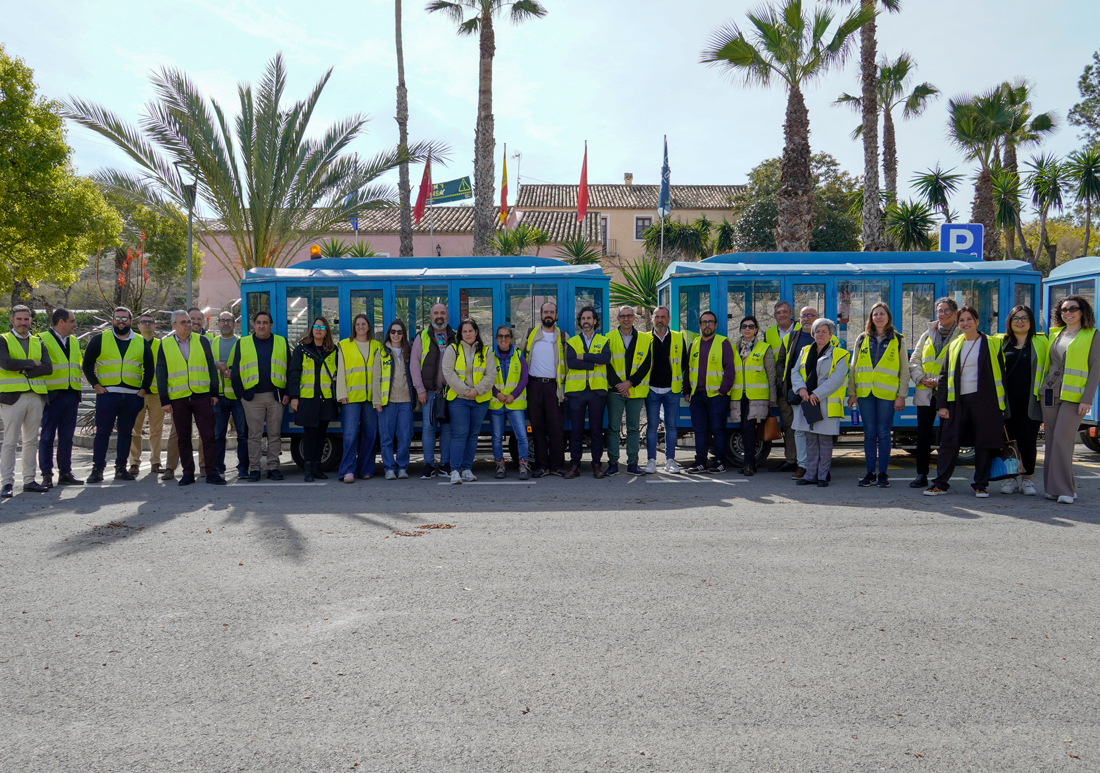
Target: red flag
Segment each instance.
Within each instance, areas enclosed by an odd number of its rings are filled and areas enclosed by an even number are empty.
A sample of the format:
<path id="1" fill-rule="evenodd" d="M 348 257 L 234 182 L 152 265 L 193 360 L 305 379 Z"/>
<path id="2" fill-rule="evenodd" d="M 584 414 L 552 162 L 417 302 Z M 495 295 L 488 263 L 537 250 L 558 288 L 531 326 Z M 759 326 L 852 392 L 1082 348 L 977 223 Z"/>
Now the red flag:
<path id="1" fill-rule="evenodd" d="M 580 181 L 577 200 L 577 222 L 583 221 L 587 215 L 588 203 L 587 160 L 587 143 L 585 143 L 585 150 L 581 173 Z"/>
<path id="2" fill-rule="evenodd" d="M 504 149 L 504 153 L 502 162 L 503 170 L 501 195 L 500 222 L 505 223 L 508 217 L 508 207 L 507 203 L 508 189 L 508 185 L 506 159 L 506 143 Z"/>
<path id="3" fill-rule="evenodd" d="M 423 175 L 413 213 L 415 225 L 419 223 L 424 214 L 426 205 L 432 189 L 430 160 L 430 156 L 425 166 Z"/>

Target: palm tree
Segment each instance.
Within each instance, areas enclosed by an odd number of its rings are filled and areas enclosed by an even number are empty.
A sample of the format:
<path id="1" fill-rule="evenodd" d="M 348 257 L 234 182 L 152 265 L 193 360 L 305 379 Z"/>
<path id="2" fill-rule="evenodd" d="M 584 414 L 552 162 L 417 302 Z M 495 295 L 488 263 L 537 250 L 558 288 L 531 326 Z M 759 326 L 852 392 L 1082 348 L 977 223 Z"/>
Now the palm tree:
<path id="1" fill-rule="evenodd" d="M 923 196 L 932 208 L 938 210 L 948 223 L 953 222 L 955 215 L 951 211 L 949 205 L 949 197 L 957 191 L 959 181 L 963 178 L 962 174 L 954 173 L 953 170 L 944 172 L 937 163 L 935 168 L 924 173 L 915 175 L 910 182 L 919 194 Z"/>
<path id="2" fill-rule="evenodd" d="M 397 87 L 397 112 L 396 119 L 399 129 L 399 148 L 408 148 L 408 122 L 409 112 L 404 70 L 402 24 L 402 0 L 395 0 L 396 53 L 398 82 Z M 411 197 L 411 189 L 408 162 L 402 162 L 399 169 L 399 194 L 400 204 L 399 251 L 401 257 L 412 257 L 414 253 L 412 228 Z"/>
<path id="3" fill-rule="evenodd" d="M 320 242 L 320 253 L 321 257 L 342 258 L 349 255 L 350 247 L 345 241 L 331 237 L 327 241 Z"/>
<path id="4" fill-rule="evenodd" d="M 621 268 L 625 282 L 610 282 L 610 300 L 613 306 L 628 305 L 636 308 L 653 309 L 658 305 L 657 287 L 669 262 L 648 250 L 634 263 L 625 265 Z"/>
<path id="5" fill-rule="evenodd" d="M 601 251 L 581 235 L 564 239 L 560 244 L 555 256 L 564 261 L 576 265 L 592 265 L 601 263 Z"/>
<path id="6" fill-rule="evenodd" d="M 1027 179 L 1027 184 L 1031 191 L 1031 201 L 1039 216 L 1039 235 L 1037 251 L 1047 249 L 1050 260 L 1049 270 L 1055 268 L 1056 252 L 1047 244 L 1046 231 L 1047 218 L 1051 208 L 1061 212 L 1063 208 L 1063 195 L 1069 183 L 1064 165 L 1053 154 L 1044 154 L 1034 158 L 1027 164 L 1032 170 Z"/>
<path id="7" fill-rule="evenodd" d="M 931 230 L 935 224 L 933 208 L 924 202 L 914 201 L 891 202 L 887 208 L 885 218 L 886 232 L 892 242 L 898 249 L 906 251 L 928 251 L 932 249 L 934 241 Z"/>
<path id="8" fill-rule="evenodd" d="M 903 53 L 892 62 L 884 57 L 880 63 L 878 78 L 878 101 L 883 117 L 883 172 L 887 200 L 893 200 L 897 195 L 897 153 L 893 111 L 897 106 L 903 106 L 903 118 L 908 119 L 921 115 L 931 100 L 938 96 L 939 90 L 927 82 L 919 84 L 909 91 L 908 86 L 910 76 L 916 67 L 910 55 Z M 833 104 L 847 104 L 855 110 L 862 112 L 862 98 L 844 93 Z M 865 132 L 862 122 L 853 132 L 853 138 L 858 138 Z"/>
<path id="9" fill-rule="evenodd" d="M 474 152 L 474 170 L 475 184 L 473 248 L 473 255 L 489 255 L 492 250 L 491 240 L 494 234 L 495 202 L 495 136 L 492 95 L 493 61 L 496 51 L 494 17 L 499 16 L 505 6 L 509 7 L 511 20 L 517 24 L 531 18 L 540 18 L 548 12 L 537 0 L 431 0 L 425 9 L 430 13 L 440 11 L 447 14 L 457 26 L 458 35 L 480 35 L 478 107 Z M 475 14 L 468 19 L 464 18 L 467 10 Z"/>
<path id="10" fill-rule="evenodd" d="M 1002 88 L 998 87 L 978 96 L 961 96 L 949 100 L 949 117 L 948 124 L 949 136 L 957 147 L 964 152 L 968 159 L 977 161 L 979 165 L 972 208 L 971 221 L 983 224 L 985 233 L 983 257 L 987 260 L 996 260 L 999 255 L 999 244 L 992 190 L 992 170 L 995 151 L 1012 125 L 1013 114 Z"/>
<path id="11" fill-rule="evenodd" d="M 257 89 L 245 83 L 239 87 L 240 114 L 232 129 L 219 102 L 203 96 L 185 72 L 165 67 L 151 78 L 158 98 L 149 104 L 138 131 L 106 108 L 74 97 L 65 104 L 65 116 L 107 138 L 139 165 L 136 173 L 108 169 L 95 177 L 103 186 L 132 201 L 162 211 L 172 202 L 186 210 L 190 190 L 178 168 L 196 179 L 198 195 L 214 215 L 213 222 L 198 220 L 198 240 L 232 274 L 240 278 L 249 268 L 285 266 L 301 248 L 352 215 L 394 206 L 392 189 L 375 181 L 405 160 L 414 161 L 447 152 L 445 147 L 422 142 L 404 151 L 394 148 L 365 161 L 346 149 L 364 130 L 367 118 L 357 114 L 339 121 L 315 138 L 309 131 L 309 121 L 332 72 L 328 70 L 305 99 L 284 106 L 287 73 L 281 53 L 270 62 Z M 229 235 L 230 248 L 213 237 L 216 229 Z"/>
<path id="12" fill-rule="evenodd" d="M 1093 201 L 1100 200 L 1100 148 L 1093 146 L 1082 150 L 1074 151 L 1069 156 L 1066 165 L 1066 172 L 1071 182 L 1076 186 L 1074 193 L 1077 200 L 1085 202 L 1085 231 L 1083 255 L 1088 255 L 1091 235 L 1091 218 Z"/>
<path id="13" fill-rule="evenodd" d="M 1058 128 L 1057 116 L 1052 111 L 1035 115 L 1031 104 L 1031 83 L 1026 79 L 1020 78 L 1013 82 L 1005 82 L 1001 85 L 1007 105 L 1012 112 L 1012 122 L 1005 134 L 1003 143 L 1004 167 L 1019 176 L 1017 149 L 1038 145 Z M 1005 233 L 1010 253 L 1014 252 L 1015 239 L 1019 238 L 1025 257 L 1031 262 L 1035 259 L 1023 235 L 1021 219 L 1017 219 L 1014 231 Z"/>
<path id="14" fill-rule="evenodd" d="M 817 9 L 809 19 L 803 13 L 801 0 L 783 0 L 779 7 L 769 5 L 747 14 L 754 29 L 750 39 L 733 23 L 728 23 L 712 34 L 708 48 L 702 52 L 701 62 L 716 65 L 744 78 L 746 84 L 768 86 L 777 78 L 783 82 L 788 98 L 784 127 L 785 145 L 781 165 L 776 241 L 778 251 L 808 251 L 810 241 L 814 180 L 811 172 L 808 111 L 803 96 L 803 88 L 835 64 L 842 63 L 849 53 L 855 32 L 874 19 L 877 12 L 871 3 L 862 5 L 841 21 L 830 38 L 825 37 L 835 17 L 829 9 Z M 877 162 L 875 158 L 875 177 L 877 189 Z M 874 235 L 873 244 L 878 245 L 878 235 Z"/>
<path id="15" fill-rule="evenodd" d="M 1005 248 L 1005 260 L 1014 259 L 1014 246 L 1008 238 L 1019 225 L 1021 218 L 1021 194 L 1019 177 L 1017 173 L 1011 170 L 1003 168 L 997 168 L 992 177 L 992 187 L 995 211 L 995 221 L 998 227 L 1004 229 L 1006 237 Z"/>
<path id="16" fill-rule="evenodd" d="M 713 251 L 715 255 L 719 255 L 729 253 L 734 251 L 734 243 L 736 236 L 736 223 L 730 223 L 727 219 L 723 218 L 722 223 L 717 226 L 715 236 L 714 247 Z"/>

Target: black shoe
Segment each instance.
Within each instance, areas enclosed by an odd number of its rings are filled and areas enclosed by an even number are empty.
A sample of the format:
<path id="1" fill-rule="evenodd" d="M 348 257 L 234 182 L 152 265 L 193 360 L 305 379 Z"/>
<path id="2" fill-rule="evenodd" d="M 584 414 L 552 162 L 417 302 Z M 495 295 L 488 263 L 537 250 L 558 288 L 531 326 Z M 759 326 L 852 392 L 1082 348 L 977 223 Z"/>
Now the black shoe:
<path id="1" fill-rule="evenodd" d="M 803 486 L 812 485 L 816 485 L 818 482 L 814 480 L 810 480 L 804 477 L 796 481 L 795 485 Z"/>
<path id="2" fill-rule="evenodd" d="M 878 476 L 877 483 L 878 487 L 882 488 L 886 488 L 890 487 L 890 484 L 887 473 L 879 473 Z"/>
<path id="3" fill-rule="evenodd" d="M 769 468 L 769 471 L 774 472 L 794 472 L 797 468 L 797 464 L 784 461 L 784 462 L 776 466 Z"/>
<path id="4" fill-rule="evenodd" d="M 753 466 L 748 466 L 744 468 L 743 475 L 747 477 L 755 475 L 757 471 L 755 465 L 751 465 Z"/>
<path id="5" fill-rule="evenodd" d="M 686 470 L 686 473 L 691 474 L 702 474 L 708 472 L 706 464 L 695 464 Z"/>
<path id="6" fill-rule="evenodd" d="M 51 489 L 54 487 L 54 483 L 52 474 L 44 474 L 42 477 L 42 483 L 47 489 Z"/>
<path id="7" fill-rule="evenodd" d="M 641 469 L 637 463 L 632 464 L 627 464 L 627 472 L 634 475 L 643 475 L 646 473 Z"/>
<path id="8" fill-rule="evenodd" d="M 535 469 L 530 470 L 530 477 L 533 479 L 537 479 L 543 477 L 544 473 L 541 469 Z"/>
<path id="9" fill-rule="evenodd" d="M 195 476 L 193 472 L 184 472 L 181 477 L 178 483 L 179 486 L 186 486 L 195 483 Z"/>
<path id="10" fill-rule="evenodd" d="M 92 471 L 87 480 L 87 484 L 99 484 L 103 483 L 103 468 L 99 468 L 93 467 Z"/>
<path id="11" fill-rule="evenodd" d="M 247 480 L 250 476 L 249 470 L 238 470 L 238 480 Z"/>
<path id="12" fill-rule="evenodd" d="M 84 481 L 77 479 L 70 473 L 61 473 L 58 477 L 57 482 L 57 486 L 64 486 L 69 485 L 76 486 L 80 486 L 84 485 Z"/>
<path id="13" fill-rule="evenodd" d="M 313 467 L 314 471 L 314 476 L 318 479 L 327 480 L 329 476 L 326 475 L 321 469 L 320 463 L 314 463 Z"/>
<path id="14" fill-rule="evenodd" d="M 248 476 L 248 481 L 253 483 L 260 482 L 261 478 L 261 473 L 257 470 L 250 472 Z"/>
<path id="15" fill-rule="evenodd" d="M 452 470 L 450 463 L 445 463 L 437 466 L 439 476 L 445 476 L 449 477 Z"/>
<path id="16" fill-rule="evenodd" d="M 309 461 L 304 464 L 304 482 L 314 482 L 313 465 Z"/>
<path id="17" fill-rule="evenodd" d="M 439 476 L 440 472 L 439 467 L 435 465 L 430 466 L 425 463 L 420 478 L 422 480 L 429 480 Z"/>
<path id="18" fill-rule="evenodd" d="M 874 484 L 876 480 L 876 475 L 872 472 L 868 472 L 862 479 L 858 481 L 858 487 L 869 487 Z"/>
<path id="19" fill-rule="evenodd" d="M 716 462 L 707 468 L 707 472 L 711 474 L 715 474 L 724 473 L 726 470 L 725 466 L 720 462 Z"/>
<path id="20" fill-rule="evenodd" d="M 32 481 L 24 484 L 22 488 L 23 492 L 40 493 L 45 493 L 49 491 L 49 489 L 36 481 Z"/>
<path id="21" fill-rule="evenodd" d="M 617 462 L 611 462 L 607 467 L 605 471 L 605 475 L 609 477 L 615 475 L 619 473 L 619 467 Z"/>
<path id="22" fill-rule="evenodd" d="M 909 487 L 915 489 L 928 487 L 928 480 L 926 475 L 920 475 L 916 478 L 910 482 Z"/>
<path id="23" fill-rule="evenodd" d="M 116 480 L 128 481 L 132 481 L 136 479 L 134 475 L 128 471 L 126 467 L 116 467 L 114 479 Z"/>
<path id="24" fill-rule="evenodd" d="M 267 477 L 269 480 L 280 481 L 284 480 L 284 477 L 280 470 L 276 469 L 268 470 Z"/>
<path id="25" fill-rule="evenodd" d="M 818 481 L 816 485 L 822 488 L 827 487 L 829 486 L 829 482 L 828 480 L 824 480 L 822 481 Z"/>
<path id="26" fill-rule="evenodd" d="M 206 476 L 205 481 L 207 484 L 216 485 L 226 485 L 227 483 L 224 477 L 218 473 L 214 473 Z"/>
<path id="27" fill-rule="evenodd" d="M 13 485 L 11 484 L 4 484 L 0 490 L 0 498 L 11 498 L 14 496 Z"/>

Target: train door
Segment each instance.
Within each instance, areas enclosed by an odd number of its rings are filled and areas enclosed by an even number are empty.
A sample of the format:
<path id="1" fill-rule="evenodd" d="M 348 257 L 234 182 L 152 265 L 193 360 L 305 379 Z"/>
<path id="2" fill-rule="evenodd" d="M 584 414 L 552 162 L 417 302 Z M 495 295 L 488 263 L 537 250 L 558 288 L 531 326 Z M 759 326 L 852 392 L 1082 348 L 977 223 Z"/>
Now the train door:
<path id="1" fill-rule="evenodd" d="M 979 317 L 979 329 L 988 335 L 1003 332 L 1003 318 L 1000 305 L 1001 297 L 1001 279 L 994 277 L 979 278 L 956 276 L 949 276 L 947 282 L 947 295 L 955 300 L 959 307 L 970 306 L 977 310 Z"/>
<path id="2" fill-rule="evenodd" d="M 560 296 L 560 283 L 551 281 L 512 281 L 504 280 L 503 285 L 503 316 L 501 324 L 507 324 L 512 328 L 514 340 L 521 348 L 525 347 L 528 334 L 533 329 L 541 324 L 543 310 L 550 312 L 550 303 L 558 319 L 558 326 L 565 331 L 571 331 L 573 326 L 569 322 L 569 311 L 563 307 L 563 302 Z"/>
<path id="3" fill-rule="evenodd" d="M 377 341 L 383 341 L 385 337 L 385 295 L 383 283 L 356 283 L 349 283 L 348 306 L 342 315 L 347 321 L 342 332 L 342 337 L 351 337 L 353 333 L 353 324 L 355 317 L 365 313 L 370 321 L 373 339 Z"/>
<path id="4" fill-rule="evenodd" d="M 596 332 L 606 334 L 612 327 L 617 326 L 617 314 L 608 307 L 606 286 L 597 282 L 587 283 L 583 281 L 575 281 L 571 283 L 572 289 L 570 301 L 572 306 L 570 324 L 570 329 L 576 329 L 576 318 L 580 311 L 587 306 L 594 307 L 600 322 Z"/>
<path id="5" fill-rule="evenodd" d="M 935 307 L 935 300 L 944 294 L 943 280 L 931 275 L 899 275 L 895 277 L 891 307 L 895 327 L 904 336 L 907 350 L 911 353 L 922 333 L 926 332 L 930 323 L 936 320 Z"/>
<path id="6" fill-rule="evenodd" d="M 274 310 L 272 304 L 272 299 L 274 295 L 274 285 L 266 283 L 250 283 L 243 286 L 242 290 L 243 306 L 241 310 L 241 336 L 253 333 L 251 320 L 258 311 L 266 311 L 274 317 Z"/>
<path id="7" fill-rule="evenodd" d="M 851 350 L 860 333 L 864 330 L 872 307 L 879 302 L 891 303 L 892 280 L 890 276 L 862 276 L 858 277 L 838 277 L 835 283 L 837 335 L 844 347 Z"/>
<path id="8" fill-rule="evenodd" d="M 674 284 L 672 317 L 674 326 L 683 334 L 686 346 L 699 332 L 699 316 L 702 312 L 709 311 L 713 312 L 717 294 L 717 279 L 701 280 L 686 280 Z"/>
<path id="9" fill-rule="evenodd" d="M 454 297 L 457 301 L 457 318 L 452 316 L 451 323 L 456 329 L 461 322 L 468 318 L 476 322 L 483 342 L 488 342 L 494 338 L 494 322 L 504 316 L 496 313 L 495 304 L 497 280 L 478 279 L 453 282 Z"/>
<path id="10" fill-rule="evenodd" d="M 284 294 L 285 334 L 292 347 L 303 338 L 316 318 L 324 317 L 330 326 L 334 341 L 339 338 L 340 324 L 339 289 L 337 285 L 308 285 L 295 283 L 285 285 Z"/>
<path id="11" fill-rule="evenodd" d="M 420 332 L 431 324 L 431 310 L 434 305 L 441 304 L 449 308 L 450 288 L 447 282 L 437 280 L 429 283 L 412 283 L 406 282 L 395 284 L 394 288 L 395 318 L 401 319 L 407 326 L 410 340 L 416 337 Z M 449 311 L 447 319 L 452 319 Z"/>

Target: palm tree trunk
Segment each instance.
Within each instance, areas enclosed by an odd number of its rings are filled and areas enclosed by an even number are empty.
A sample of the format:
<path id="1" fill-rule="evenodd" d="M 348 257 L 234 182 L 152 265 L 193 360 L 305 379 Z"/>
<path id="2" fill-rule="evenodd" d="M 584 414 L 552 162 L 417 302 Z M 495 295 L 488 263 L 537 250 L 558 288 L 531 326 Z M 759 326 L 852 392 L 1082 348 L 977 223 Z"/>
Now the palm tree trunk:
<path id="1" fill-rule="evenodd" d="M 885 189 L 889 201 L 896 201 L 898 165 L 896 147 L 895 126 L 890 109 L 884 104 L 883 109 L 883 166 Z"/>
<path id="2" fill-rule="evenodd" d="M 475 194 L 474 209 L 473 254 L 477 256 L 492 254 L 491 240 L 494 234 L 495 162 L 495 139 L 494 118 L 492 110 L 492 71 L 495 52 L 495 35 L 491 12 L 482 12 L 480 22 L 480 49 L 478 111 L 475 139 Z"/>
<path id="3" fill-rule="evenodd" d="M 407 150 L 408 142 L 408 104 L 404 70 L 402 32 L 402 0 L 395 0 L 396 49 L 398 82 L 397 89 L 397 114 L 396 118 L 399 128 L 399 145 L 401 150 Z M 399 173 L 400 222 L 400 257 L 410 257 L 414 256 L 411 209 L 410 203 L 411 197 L 409 166 L 407 162 L 400 164 Z"/>
<path id="4" fill-rule="evenodd" d="M 882 249 L 882 230 L 878 170 L 879 161 L 876 44 L 876 23 L 873 19 L 861 28 L 861 51 L 862 107 L 864 159 L 865 166 L 863 184 L 862 234 L 863 250 L 868 251 L 878 251 Z M 877 0 L 861 0 L 864 8 L 874 8 Z"/>
<path id="5" fill-rule="evenodd" d="M 1019 240 L 1025 260 L 1035 265 L 1035 254 L 1031 249 L 1027 242 L 1022 230 L 1022 210 L 1019 217 L 1017 217 L 1015 225 L 1015 240 Z M 1011 142 L 1006 142 L 1004 150 L 1004 167 L 1018 176 L 1018 161 L 1016 153 L 1015 144 Z"/>
<path id="6" fill-rule="evenodd" d="M 809 131 L 808 111 L 800 90 L 797 86 L 790 86 L 784 127 L 785 145 L 781 163 L 780 187 L 777 198 L 778 213 L 776 235 L 777 250 L 781 252 L 808 252 L 811 233 L 813 186 L 811 170 L 811 151 L 808 137 Z"/>
<path id="7" fill-rule="evenodd" d="M 1086 208 L 1085 227 L 1084 244 L 1082 256 L 1086 256 L 1089 255 L 1089 248 L 1091 233 L 1091 197 L 1086 197 Z"/>
<path id="8" fill-rule="evenodd" d="M 995 260 L 999 257 L 1000 247 L 999 233 L 996 228 L 995 208 L 993 200 L 991 170 L 987 167 L 980 172 L 975 184 L 975 192 L 972 207 L 971 222 L 983 224 L 985 237 L 984 241 L 983 258 L 987 260 Z"/>
<path id="9" fill-rule="evenodd" d="M 1036 250 L 1037 254 L 1041 254 L 1047 242 L 1046 233 L 1046 226 L 1047 210 L 1044 208 L 1039 210 L 1039 233 L 1038 244 Z M 1048 271 L 1054 268 L 1054 255 L 1047 247 L 1048 257 Z"/>

